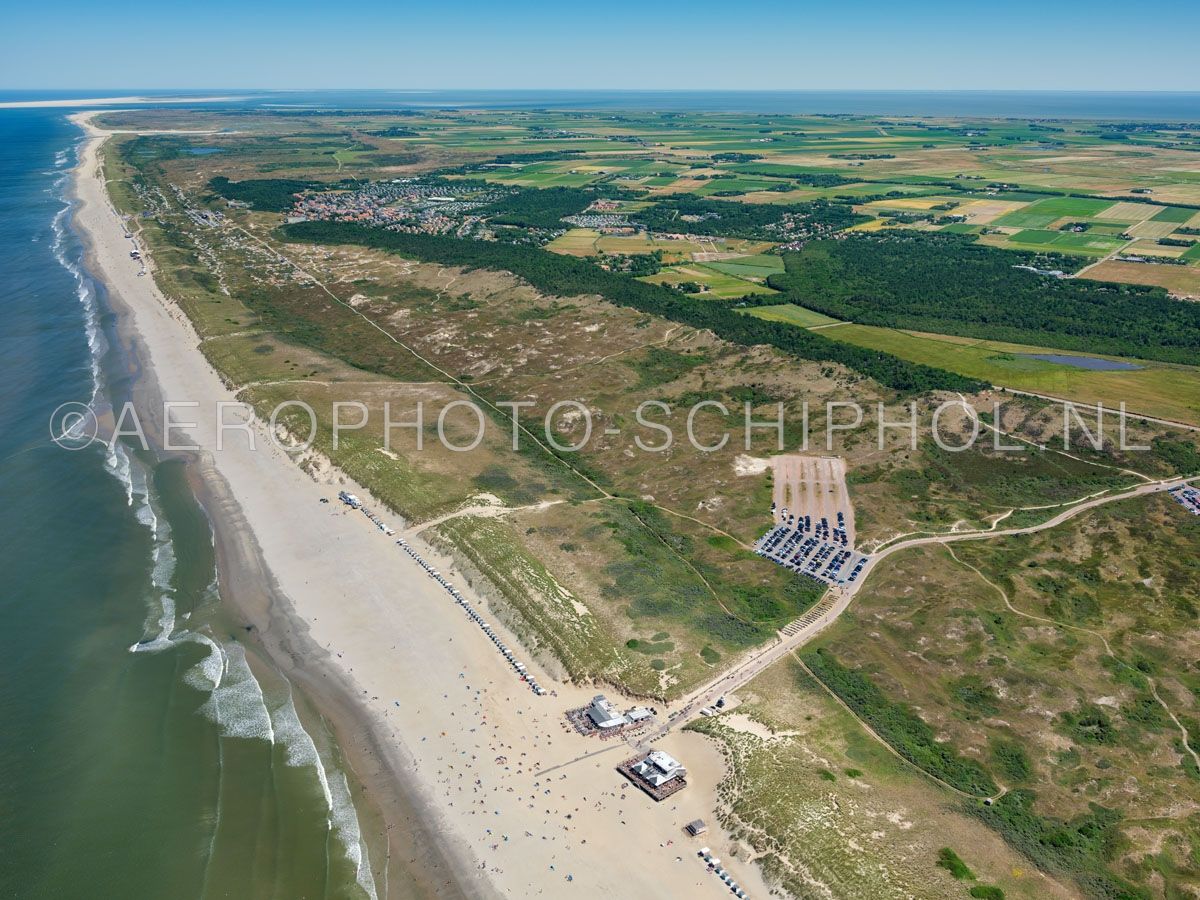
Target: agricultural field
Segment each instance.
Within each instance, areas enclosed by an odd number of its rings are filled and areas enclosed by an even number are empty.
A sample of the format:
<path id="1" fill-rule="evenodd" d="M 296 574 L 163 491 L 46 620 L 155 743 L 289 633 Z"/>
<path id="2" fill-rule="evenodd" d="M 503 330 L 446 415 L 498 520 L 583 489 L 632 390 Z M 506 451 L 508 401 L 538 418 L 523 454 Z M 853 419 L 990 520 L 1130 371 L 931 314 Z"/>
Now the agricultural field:
<path id="1" fill-rule="evenodd" d="M 654 275 L 643 277 L 647 283 L 674 285 L 691 285 L 697 288 L 696 296 L 708 296 L 723 300 L 739 298 L 749 295 L 768 295 L 776 292 L 757 281 L 752 274 L 749 278 L 729 272 L 726 266 L 720 263 L 697 263 L 671 266 Z M 765 270 L 745 267 L 751 271 L 763 272 Z"/>
<path id="2" fill-rule="evenodd" d="M 1053 355 L 1056 351 L 1050 348 L 849 324 L 825 331 L 830 338 L 880 350 L 917 362 L 943 367 L 1008 388 L 1059 397 L 1086 404 L 1104 403 L 1107 408 L 1115 408 L 1124 401 L 1129 411 L 1200 426 L 1200 369 L 1113 357 L 1094 357 L 1139 366 L 1135 369 L 1099 371 L 1033 358 L 1037 355 Z"/>
<path id="3" fill-rule="evenodd" d="M 778 321 L 804 328 L 837 324 L 838 320 L 793 304 L 784 304 L 776 306 L 764 306 L 754 307 L 746 310 L 747 314 L 770 321 Z"/>
<path id="4" fill-rule="evenodd" d="M 1085 277 L 1103 281 L 1113 281 L 1162 287 L 1174 295 L 1194 299 L 1200 299 L 1200 268 L 1195 265 L 1186 266 L 1145 264 L 1108 260 L 1087 271 Z M 1193 249 L 1184 254 L 1194 263 L 1200 261 Z"/>
<path id="5" fill-rule="evenodd" d="M 724 257 L 754 256 L 771 245 L 738 239 L 662 237 L 647 235 L 603 234 L 587 228 L 573 228 L 546 244 L 546 250 L 566 255 L 586 256 L 642 254 L 661 253 L 664 261 L 668 263 Z"/>

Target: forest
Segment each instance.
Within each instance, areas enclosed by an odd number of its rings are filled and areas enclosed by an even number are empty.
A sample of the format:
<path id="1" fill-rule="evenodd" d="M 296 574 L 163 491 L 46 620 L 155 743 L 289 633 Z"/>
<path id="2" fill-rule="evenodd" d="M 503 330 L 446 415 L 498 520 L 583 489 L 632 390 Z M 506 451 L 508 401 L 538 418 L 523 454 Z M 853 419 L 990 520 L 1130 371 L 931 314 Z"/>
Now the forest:
<path id="1" fill-rule="evenodd" d="M 224 198 L 249 204 L 251 208 L 262 211 L 282 212 L 292 207 L 296 199 L 296 195 L 309 190 L 327 190 L 336 186 L 325 182 L 291 179 L 254 179 L 242 181 L 232 181 L 222 175 L 209 180 L 208 186 L 211 191 Z"/>
<path id="2" fill-rule="evenodd" d="M 892 231 L 882 235 L 853 235 L 841 240 L 815 240 L 798 252 L 784 254 L 786 271 L 769 277 L 768 283 L 798 305 L 857 323 L 1028 344 L 1193 365 L 1200 353 L 1200 305 L 1173 300 L 1160 288 L 1044 276 L 1015 267 L 1035 262 L 1035 258 L 973 243 L 972 236 Z"/>
<path id="3" fill-rule="evenodd" d="M 753 204 L 704 199 L 685 195 L 672 195 L 630 217 L 654 232 L 683 233 L 753 239 L 777 240 L 781 239 L 781 228 L 785 222 L 801 222 L 809 228 L 824 230 L 839 230 L 869 219 L 855 213 L 848 205 L 817 201 L 799 204 Z"/>
<path id="4" fill-rule="evenodd" d="M 924 392 L 935 390 L 974 392 L 986 387 L 982 382 L 936 368 L 911 363 L 885 353 L 834 341 L 815 332 L 745 315 L 725 305 L 693 299 L 667 287 L 641 282 L 619 273 L 606 271 L 586 260 L 555 254 L 540 248 L 496 242 L 472 241 L 442 235 L 416 234 L 379 230 L 348 223 L 308 222 L 281 226 L 283 239 L 297 242 L 355 244 L 398 253 L 405 257 L 468 268 L 485 268 L 511 272 L 545 293 L 565 297 L 596 293 L 612 303 L 713 332 L 722 338 L 741 345 L 769 345 L 797 358 L 841 364 L 900 392 Z"/>
<path id="5" fill-rule="evenodd" d="M 578 214 L 588 207 L 597 196 L 595 192 L 569 187 L 550 187 L 541 189 L 524 189 L 502 198 L 478 210 L 482 215 L 489 216 L 492 223 L 553 230 L 560 230 L 566 227 L 560 220 L 564 217 Z"/>

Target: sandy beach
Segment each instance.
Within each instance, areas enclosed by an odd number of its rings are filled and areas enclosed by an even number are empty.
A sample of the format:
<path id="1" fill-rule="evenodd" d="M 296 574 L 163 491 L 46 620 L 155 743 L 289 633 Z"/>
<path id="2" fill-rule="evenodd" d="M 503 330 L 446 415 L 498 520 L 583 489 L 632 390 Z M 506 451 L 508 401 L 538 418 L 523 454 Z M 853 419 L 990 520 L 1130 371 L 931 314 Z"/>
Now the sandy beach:
<path id="1" fill-rule="evenodd" d="M 216 404 L 237 400 L 199 350 L 199 339 L 182 313 L 159 292 L 152 277 L 139 277 L 122 221 L 108 202 L 97 154 L 105 135 L 88 124 L 93 112 L 73 117 L 89 132 L 76 173 L 76 223 L 90 241 L 92 272 L 106 284 L 143 375 L 165 399 L 199 402 L 200 406 L 177 413 L 174 441 L 201 447 L 189 456 L 193 481 L 216 529 L 222 597 L 252 625 L 265 653 L 330 719 L 371 807 L 384 824 L 371 843 L 379 896 L 728 897 L 729 890 L 695 855 L 700 846 L 710 846 L 753 898 L 767 893 L 756 866 L 730 857 L 731 843 L 714 822 L 715 788 L 724 770 L 717 748 L 696 733 L 672 733 L 656 745 L 681 759 L 690 771 L 687 789 L 657 805 L 614 771 L 633 752 L 623 740 L 586 739 L 568 728 L 564 710 L 586 704 L 596 689 L 559 684 L 528 658 L 529 672 L 557 695 L 535 696 L 444 590 L 364 516 L 336 502 L 338 489 L 369 497 L 369 492 L 335 471 L 318 483 L 273 445 L 256 422 L 257 451 L 247 448 L 245 436 L 227 435 L 223 450 L 216 451 Z M 488 610 L 452 562 L 416 539 L 413 547 L 446 574 L 479 610 Z M 407 872 L 387 872 L 380 848 L 389 846 L 394 859 L 402 853 L 426 879 L 410 887 Z M 714 829 L 701 839 L 687 838 L 682 826 L 701 817 Z M 400 531 L 406 524 L 372 503 L 387 524 Z M 511 648 L 521 645 L 493 619 L 495 629 Z"/>

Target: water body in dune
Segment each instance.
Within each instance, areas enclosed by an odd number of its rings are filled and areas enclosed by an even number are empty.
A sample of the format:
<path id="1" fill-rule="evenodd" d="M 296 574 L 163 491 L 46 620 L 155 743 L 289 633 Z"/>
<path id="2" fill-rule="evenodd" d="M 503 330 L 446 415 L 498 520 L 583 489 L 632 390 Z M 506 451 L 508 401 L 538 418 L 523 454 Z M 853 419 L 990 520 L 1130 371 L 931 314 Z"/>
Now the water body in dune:
<path id="1" fill-rule="evenodd" d="M 1118 371 L 1137 370 L 1144 367 L 1124 361 L 1094 357 L 1059 354 L 1019 354 L 1023 357 L 1078 368 L 1096 371 Z"/>

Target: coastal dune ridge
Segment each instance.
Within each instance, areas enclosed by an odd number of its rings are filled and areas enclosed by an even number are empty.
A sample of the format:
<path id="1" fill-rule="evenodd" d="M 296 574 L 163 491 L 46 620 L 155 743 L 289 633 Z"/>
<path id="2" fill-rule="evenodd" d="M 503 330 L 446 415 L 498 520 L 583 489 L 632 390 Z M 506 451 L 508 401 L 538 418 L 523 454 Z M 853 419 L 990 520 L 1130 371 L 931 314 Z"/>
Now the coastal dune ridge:
<path id="1" fill-rule="evenodd" d="M 682 832 L 687 821 L 712 817 L 725 762 L 709 739 L 691 732 L 670 733 L 655 745 L 685 761 L 690 774 L 688 790 L 655 805 L 629 786 L 615 770 L 630 748 L 621 740 L 599 749 L 566 729 L 564 710 L 588 704 L 595 688 L 560 684 L 531 659 L 529 674 L 558 695 L 535 696 L 435 580 L 363 516 L 331 500 L 341 488 L 369 499 L 370 492 L 333 468 L 318 483 L 267 438 L 264 423 L 253 422 L 261 437 L 257 451 L 226 441 L 223 452 L 197 451 L 186 456 L 189 481 L 213 525 L 221 599 L 252 627 L 247 636 L 287 680 L 305 694 L 330 725 L 350 771 L 378 897 L 724 897 L 727 887 L 707 872 Z M 151 422 L 162 398 L 188 398 L 210 408 L 237 398 L 199 349 L 199 338 L 186 317 L 129 258 L 124 222 L 108 198 L 98 150 L 110 134 L 93 125 L 97 110 L 71 116 L 87 133 L 75 172 L 76 222 L 89 244 L 91 269 L 106 285 L 136 369 L 135 402 Z M 414 537 L 409 542 L 482 611 L 489 606 L 453 560 Z M 172 425 L 177 442 L 216 447 L 216 423 L 201 416 L 195 428 Z M 732 857 L 726 866 L 753 897 L 769 891 L 756 865 Z M 716 823 L 705 840 L 715 848 L 732 842 Z M 399 532 L 406 524 L 373 501 L 375 513 Z M 499 622 L 492 627 L 512 647 L 520 644 Z"/>

